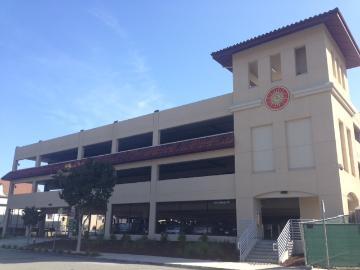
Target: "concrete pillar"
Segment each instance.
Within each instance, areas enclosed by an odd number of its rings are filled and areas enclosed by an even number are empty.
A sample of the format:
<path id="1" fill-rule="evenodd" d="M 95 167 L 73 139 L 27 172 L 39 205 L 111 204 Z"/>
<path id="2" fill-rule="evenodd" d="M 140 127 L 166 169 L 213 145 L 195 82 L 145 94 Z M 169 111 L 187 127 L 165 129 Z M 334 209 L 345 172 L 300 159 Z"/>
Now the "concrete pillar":
<path id="1" fill-rule="evenodd" d="M 41 165 L 41 156 L 39 155 L 36 156 L 35 167 L 40 167 Z"/>
<path id="2" fill-rule="evenodd" d="M 78 160 L 82 159 L 84 154 L 84 150 L 83 146 L 79 146 L 78 149 L 77 156 L 77 160 Z"/>
<path id="3" fill-rule="evenodd" d="M 12 182 L 10 182 L 8 197 L 8 201 L 6 210 L 3 224 L 2 237 L 5 237 L 7 229 L 10 216 L 10 213 L 11 209 L 9 207 L 9 202 L 14 194 L 14 190 L 15 184 Z"/>
<path id="4" fill-rule="evenodd" d="M 33 182 L 32 180 L 32 193 L 36 193 L 37 191 L 37 183 L 35 179 Z"/>
<path id="5" fill-rule="evenodd" d="M 111 232 L 112 216 L 111 217 L 112 206 L 110 202 L 109 202 L 107 206 L 107 210 L 105 218 L 105 223 L 104 234 L 104 238 L 106 239 L 110 239 Z"/>
<path id="6" fill-rule="evenodd" d="M 8 198 L 8 202 L 10 198 L 13 194 L 14 196 L 15 183 L 11 182 L 10 181 L 9 189 Z"/>
<path id="7" fill-rule="evenodd" d="M 9 217 L 10 217 L 10 213 L 11 209 L 8 208 L 10 207 L 7 207 L 5 213 L 3 224 L 2 233 L 2 238 L 4 238 L 5 237 L 8 225 Z"/>
<path id="8" fill-rule="evenodd" d="M 155 238 L 156 228 L 156 204 L 157 192 L 158 172 L 158 165 L 152 165 L 151 175 L 150 192 L 150 202 L 149 221 L 149 238 L 153 239 Z"/>
<path id="9" fill-rule="evenodd" d="M 161 144 L 160 143 L 159 124 L 160 111 L 155 111 L 153 115 L 153 146 Z"/>
<path id="10" fill-rule="evenodd" d="M 112 138 L 111 153 L 112 154 L 113 154 L 117 152 L 119 151 L 117 151 L 118 149 L 118 141 L 115 137 L 113 140 Z"/>
<path id="11" fill-rule="evenodd" d="M 17 145 L 15 151 L 14 156 L 12 168 L 12 171 L 16 171 L 18 167 L 18 161 L 16 157 L 18 155 L 16 154 L 18 146 L 17 148 Z"/>

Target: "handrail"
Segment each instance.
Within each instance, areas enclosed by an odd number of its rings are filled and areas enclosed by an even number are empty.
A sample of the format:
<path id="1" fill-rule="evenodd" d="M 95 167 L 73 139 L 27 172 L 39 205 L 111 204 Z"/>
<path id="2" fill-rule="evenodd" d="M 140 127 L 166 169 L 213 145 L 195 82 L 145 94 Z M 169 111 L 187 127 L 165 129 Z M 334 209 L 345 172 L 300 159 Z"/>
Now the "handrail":
<path id="1" fill-rule="evenodd" d="M 301 238 L 300 223 L 305 222 L 310 220 L 308 219 L 289 219 L 277 239 L 276 244 L 276 249 L 274 246 L 273 249 L 278 251 L 278 258 L 279 262 L 283 262 L 289 257 L 293 254 L 294 241 L 297 240 L 301 240 Z"/>
<path id="2" fill-rule="evenodd" d="M 253 221 L 248 221 L 246 227 L 239 237 L 238 241 L 239 257 L 240 261 L 245 261 L 245 260 L 247 256 L 255 245 L 257 241 L 257 227 L 255 222 Z"/>

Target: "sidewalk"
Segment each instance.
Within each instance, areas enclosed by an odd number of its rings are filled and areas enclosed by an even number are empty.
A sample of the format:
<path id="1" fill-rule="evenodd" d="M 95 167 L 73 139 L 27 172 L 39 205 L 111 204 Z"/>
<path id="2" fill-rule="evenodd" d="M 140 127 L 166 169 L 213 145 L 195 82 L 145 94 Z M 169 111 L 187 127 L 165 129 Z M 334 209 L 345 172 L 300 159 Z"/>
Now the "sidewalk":
<path id="1" fill-rule="evenodd" d="M 238 262 L 225 262 L 202 260 L 190 259 L 176 258 L 155 256 L 137 255 L 127 254 L 105 253 L 100 253 L 102 254 L 96 258 L 118 262 L 140 263 L 149 264 L 160 265 L 182 267 L 186 268 L 203 269 L 216 269 L 239 270 L 244 270 L 267 269 L 277 269 L 281 270 L 290 269 L 305 269 L 305 267 L 283 267 L 279 265 L 275 264 L 262 264 L 258 263 Z"/>

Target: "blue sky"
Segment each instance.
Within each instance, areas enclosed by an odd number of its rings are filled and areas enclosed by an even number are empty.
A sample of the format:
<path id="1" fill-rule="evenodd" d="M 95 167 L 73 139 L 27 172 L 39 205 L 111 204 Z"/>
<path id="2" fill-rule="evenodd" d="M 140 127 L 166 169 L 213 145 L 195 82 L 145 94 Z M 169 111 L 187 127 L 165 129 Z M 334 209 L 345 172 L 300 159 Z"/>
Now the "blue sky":
<path id="1" fill-rule="evenodd" d="M 1 138 L 0 143 L 0 177 L 10 170 L 15 147 L 67 134 L 151 112 L 231 92 L 232 88 L 231 74 L 212 59 L 209 53 L 230 45 L 336 7 L 340 8 L 356 40 L 360 43 L 360 0 L 334 1 L 330 0 L 318 1 L 311 0 L 293 1 L 245 1 L 215 0 L 139 1 L 85 1 L 62 0 L 33 1 L 1 0 L 0 5 L 0 89 L 1 96 L 0 115 Z M 360 68 L 348 71 L 348 75 L 354 103 L 360 109 Z"/>

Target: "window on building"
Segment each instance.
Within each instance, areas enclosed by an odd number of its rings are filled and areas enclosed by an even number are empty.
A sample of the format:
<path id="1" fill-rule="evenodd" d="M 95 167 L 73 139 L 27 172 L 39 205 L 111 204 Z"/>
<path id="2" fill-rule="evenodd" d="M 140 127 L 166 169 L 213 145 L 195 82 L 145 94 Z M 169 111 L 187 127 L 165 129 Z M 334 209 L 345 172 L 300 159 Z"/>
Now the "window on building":
<path id="1" fill-rule="evenodd" d="M 280 53 L 278 54 L 277 54 L 270 56 L 271 75 L 271 80 L 272 82 L 281 80 L 282 78 L 281 61 L 281 57 Z"/>
<path id="2" fill-rule="evenodd" d="M 248 74 L 249 88 L 251 88 L 255 87 L 259 85 L 258 67 L 258 61 L 253 61 L 248 64 Z"/>
<path id="3" fill-rule="evenodd" d="M 118 152 L 125 151 L 140 148 L 152 146 L 153 136 L 152 132 L 148 133 L 146 133 L 132 136 L 124 138 L 119 139 L 118 142 Z"/>
<path id="4" fill-rule="evenodd" d="M 340 136 L 341 148 L 342 154 L 343 166 L 345 171 L 349 172 L 348 160 L 347 149 L 345 139 L 345 132 L 343 123 L 340 120 L 339 122 L 339 130 Z"/>
<path id="5" fill-rule="evenodd" d="M 306 48 L 304 45 L 303 47 L 297 48 L 295 50 L 295 59 L 296 71 L 296 75 L 307 73 L 307 61 Z"/>
<path id="6" fill-rule="evenodd" d="M 191 161 L 175 163 L 168 164 L 164 164 L 159 166 L 159 180 L 177 179 L 182 178 L 199 177 L 215 175 L 233 174 L 235 171 L 234 156 L 226 156 L 228 157 L 223 157 L 207 159 Z"/>
<path id="7" fill-rule="evenodd" d="M 351 133 L 350 129 L 347 128 L 347 138 L 349 154 L 349 160 L 351 169 L 351 173 L 355 176 L 355 168 L 353 152 L 352 142 Z"/>
<path id="8" fill-rule="evenodd" d="M 273 134 L 272 125 L 266 125 L 268 126 L 255 127 L 251 129 L 252 135 L 252 154 L 253 172 L 259 172 L 270 171 L 274 170 L 274 163 L 273 159 L 274 155 L 273 150 Z"/>
<path id="9" fill-rule="evenodd" d="M 36 182 L 36 192 L 43 192 L 56 191 L 60 191 L 61 189 L 60 184 L 57 180 L 53 180 L 53 179 L 51 180 L 45 180 Z"/>
<path id="10" fill-rule="evenodd" d="M 331 50 L 331 54 L 332 66 L 333 74 L 334 78 L 337 78 L 337 68 L 334 54 Z"/>
<path id="11" fill-rule="evenodd" d="M 68 161 L 75 160 L 77 159 L 77 155 L 78 149 L 76 148 L 72 148 L 74 149 L 70 149 L 62 151 L 50 153 L 42 155 L 41 156 L 41 162 L 48 164 L 58 163 Z"/>
<path id="12" fill-rule="evenodd" d="M 231 115 L 222 117 L 189 124 L 170 128 L 161 130 L 160 133 L 160 142 L 161 144 L 173 142 L 186 140 L 190 139 L 204 137 L 223 133 L 232 132 L 234 129 L 234 122 L 233 115 Z"/>
<path id="13" fill-rule="evenodd" d="M 360 143 L 360 129 L 355 125 L 353 125 L 354 131 L 354 137 L 357 142 Z"/>
<path id="14" fill-rule="evenodd" d="M 346 88 L 345 77 L 345 70 L 342 66 L 341 69 L 341 84 L 344 89 Z"/>
<path id="15" fill-rule="evenodd" d="M 111 152 L 112 142 L 110 141 L 106 141 L 108 142 L 104 142 L 90 145 L 84 146 L 84 158 L 95 156 L 103 155 L 112 153 Z"/>
<path id="16" fill-rule="evenodd" d="M 133 183 L 151 181 L 151 165 L 147 167 L 133 168 L 129 169 L 119 170 L 116 171 L 117 177 L 117 184 Z"/>
<path id="17" fill-rule="evenodd" d="M 224 236 L 236 236 L 236 213 L 235 200 L 220 200 L 216 201 L 202 201 L 180 202 L 175 202 L 157 203 L 156 210 L 156 233 L 178 234 L 183 233 L 191 235 L 203 235 L 201 234 Z"/>
<path id="18" fill-rule="evenodd" d="M 286 123 L 288 158 L 289 169 L 309 168 L 314 167 L 315 163 L 313 149 L 312 131 L 310 118 L 303 119 L 290 121 Z"/>
<path id="19" fill-rule="evenodd" d="M 338 76 L 337 77 L 339 84 L 341 84 L 341 77 L 342 77 L 341 73 L 341 69 L 340 64 L 338 59 L 336 57 L 335 63 L 336 61 L 337 73 Z"/>
<path id="20" fill-rule="evenodd" d="M 133 204 L 112 204 L 112 222 L 111 233 L 116 234 L 148 234 L 149 216 L 149 203 L 137 203 Z"/>

